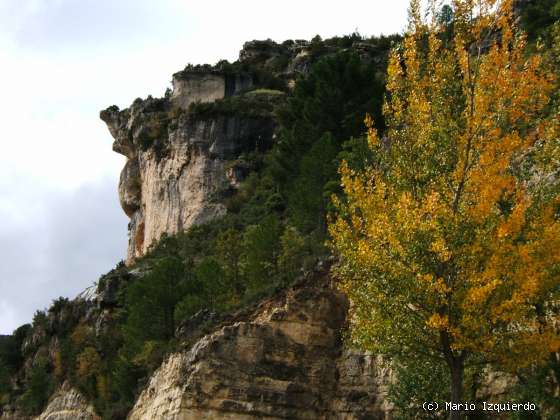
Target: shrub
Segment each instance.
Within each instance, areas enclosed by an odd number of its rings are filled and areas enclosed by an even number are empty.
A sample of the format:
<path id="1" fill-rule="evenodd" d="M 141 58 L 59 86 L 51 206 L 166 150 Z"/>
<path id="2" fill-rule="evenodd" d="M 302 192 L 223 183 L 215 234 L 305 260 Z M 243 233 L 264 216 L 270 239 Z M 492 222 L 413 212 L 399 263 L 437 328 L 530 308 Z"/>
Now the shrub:
<path id="1" fill-rule="evenodd" d="M 36 360 L 31 370 L 27 384 L 27 388 L 20 401 L 21 406 L 24 412 L 29 415 L 38 414 L 45 406 L 53 390 L 53 381 L 49 372 L 50 368 L 48 362 L 45 358 L 41 358 Z"/>

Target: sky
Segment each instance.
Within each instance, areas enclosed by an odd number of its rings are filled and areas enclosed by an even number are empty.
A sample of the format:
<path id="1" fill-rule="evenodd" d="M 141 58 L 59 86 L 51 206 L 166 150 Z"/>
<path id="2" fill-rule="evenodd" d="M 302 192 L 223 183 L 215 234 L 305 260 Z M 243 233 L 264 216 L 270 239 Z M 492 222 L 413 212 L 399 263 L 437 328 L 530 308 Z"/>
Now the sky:
<path id="1" fill-rule="evenodd" d="M 128 220 L 118 204 L 117 183 L 125 158 L 111 151 L 112 139 L 98 112 L 113 104 L 125 109 L 137 97 L 162 96 L 170 83 L 171 75 L 189 63 L 215 63 L 221 59 L 235 60 L 244 42 L 255 39 L 309 39 L 318 34 L 324 38 L 358 31 L 366 36 L 401 32 L 405 25 L 408 0 L 283 1 L 243 0 L 157 0 L 0 0 L 0 334 L 10 334 L 16 327 L 31 321 L 35 310 L 45 309 L 58 296 L 74 297 L 125 258 Z"/>

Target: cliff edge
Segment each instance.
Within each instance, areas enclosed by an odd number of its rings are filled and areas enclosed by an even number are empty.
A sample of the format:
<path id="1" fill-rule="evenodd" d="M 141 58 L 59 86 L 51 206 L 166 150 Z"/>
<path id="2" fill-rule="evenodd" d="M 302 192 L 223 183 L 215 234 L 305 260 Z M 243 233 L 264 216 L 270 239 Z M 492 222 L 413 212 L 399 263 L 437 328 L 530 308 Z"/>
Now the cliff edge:
<path id="1" fill-rule="evenodd" d="M 226 100 L 226 75 L 200 72 L 174 76 L 174 91 L 170 97 L 159 99 L 136 100 L 131 107 L 121 111 L 116 107 L 111 107 L 101 112 L 101 117 L 106 123 L 114 139 L 113 150 L 127 157 L 127 161 L 121 173 L 119 184 L 119 199 L 124 212 L 130 217 L 127 263 L 145 254 L 149 247 L 160 239 L 162 234 L 172 235 L 224 215 L 226 211 L 225 207 L 220 201 L 220 196 L 235 188 L 241 180 L 243 169 L 236 166 L 235 161 L 244 153 L 271 148 L 276 124 L 269 109 L 276 103 L 282 94 L 253 93 L 240 96 L 235 99 L 261 110 L 248 115 L 221 110 L 218 105 L 211 115 L 198 114 L 194 105 Z M 246 85 L 234 85 L 233 92 L 250 85 L 248 81 Z"/>

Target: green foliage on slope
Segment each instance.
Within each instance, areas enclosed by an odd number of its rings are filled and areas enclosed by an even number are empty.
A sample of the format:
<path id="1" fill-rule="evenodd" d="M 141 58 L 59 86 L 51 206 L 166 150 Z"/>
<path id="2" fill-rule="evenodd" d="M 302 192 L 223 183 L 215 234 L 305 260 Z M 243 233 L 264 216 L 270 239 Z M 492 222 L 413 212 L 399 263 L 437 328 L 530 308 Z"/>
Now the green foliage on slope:
<path id="1" fill-rule="evenodd" d="M 324 40 L 316 37 L 311 44 L 312 64 L 307 77 L 298 79 L 293 92 L 289 93 L 282 80 L 266 71 L 238 63 L 220 63 L 226 73 L 250 72 L 260 89 L 210 104 L 194 104 L 190 113 L 201 118 L 241 114 L 258 117 L 277 113 L 279 121 L 279 142 L 268 152 L 246 153 L 237 160 L 252 171 L 233 195 L 222 198 L 228 209 L 227 216 L 174 236 L 166 236 L 132 267 L 118 266 L 99 281 L 98 290 L 102 292 L 109 288 L 109 274 L 121 278 L 115 300 L 103 319 L 101 314 L 106 308 L 88 308 L 96 316 L 88 318 L 78 305 L 65 299 L 56 300 L 48 312 L 38 312 L 32 326 L 21 327 L 10 337 L 0 337 L 0 404 L 16 402 L 26 413 L 40 413 L 53 389 L 67 380 L 82 391 L 104 419 L 124 419 L 150 375 L 160 364 L 167 353 L 196 338 L 197 328 L 205 333 L 226 317 L 289 285 L 304 271 L 313 268 L 317 259 L 325 256 L 325 221 L 330 209 L 330 196 L 340 192 L 337 169 L 341 160 L 346 160 L 351 168 L 362 169 L 375 160 L 364 134 L 364 115 L 372 114 L 379 130 L 384 129 L 381 107 L 385 90 L 385 65 L 387 53 L 395 37 L 365 40 L 358 34 Z M 445 398 L 446 378 L 438 365 L 403 363 L 396 368 L 400 381 L 391 391 L 391 397 L 404 419 L 418 408 L 409 404 L 427 399 Z M 547 40 L 558 0 L 532 2 L 522 14 L 532 40 L 541 36 Z M 548 402 L 552 396 L 538 384 L 546 379 L 550 369 L 558 369 L 557 362 L 551 361 L 548 371 L 525 371 L 518 394 L 523 398 Z M 146 149 L 166 126 L 156 126 L 143 139 Z M 267 64 L 275 71 L 286 67 L 285 57 L 280 56 Z M 52 358 L 44 356 L 53 336 L 59 344 Z M 26 389 L 22 392 L 14 391 L 12 381 L 18 373 Z M 371 51 L 367 60 L 353 47 L 356 43 Z M 288 97 L 285 107 L 272 106 L 271 95 L 277 99 Z M 24 359 L 39 355 L 28 371 L 23 368 Z M 193 328 L 184 336 L 180 328 L 186 325 Z M 22 348 L 26 338 L 29 342 L 24 355 Z M 99 325 L 92 325 L 91 319 L 103 320 Z M 453 20 L 448 10 L 444 21 Z"/>
<path id="2" fill-rule="evenodd" d="M 11 389 L 11 378 L 21 367 L 24 360 L 21 350 L 23 340 L 29 331 L 31 325 L 24 325 L 16 330 L 13 335 L 7 336 L 0 336 L 0 404 L 8 400 Z"/>
<path id="3" fill-rule="evenodd" d="M 27 385 L 27 388 L 22 396 L 21 403 L 24 413 L 31 415 L 38 414 L 45 405 L 54 388 L 53 380 L 49 370 L 49 361 L 45 358 L 40 358 L 34 361 L 33 365 Z"/>
<path id="4" fill-rule="evenodd" d="M 550 44 L 552 35 L 551 30 L 553 25 L 557 22 L 560 17 L 560 1 L 556 0 L 534 0 L 525 3 L 521 9 L 521 22 L 528 35 L 530 41 L 534 41 L 540 38 Z"/>
<path id="5" fill-rule="evenodd" d="M 270 164 L 270 173 L 287 207 L 287 214 L 293 224 L 303 232 L 307 233 L 315 231 L 324 237 L 325 229 L 325 221 L 331 194 L 339 191 L 337 169 L 340 161 L 339 156 L 344 149 L 344 144 L 354 138 L 362 137 L 365 131 L 364 120 L 366 113 L 373 115 L 381 128 L 383 124 L 381 115 L 384 87 L 384 73 L 379 71 L 379 65 L 362 60 L 355 52 L 344 51 L 318 61 L 311 69 L 308 77 L 297 84 L 292 97 L 280 112 L 281 130 L 280 141 L 271 153 Z M 380 55 L 381 62 L 385 59 L 385 54 Z M 347 154 L 352 153 L 352 149 L 346 149 Z"/>
<path id="6" fill-rule="evenodd" d="M 274 111 L 274 106 L 276 102 L 284 96 L 283 92 L 278 90 L 264 89 L 259 89 L 249 92 L 243 95 L 232 96 L 212 102 L 199 102 L 191 104 L 189 108 L 189 114 L 198 119 L 210 119 L 223 116 L 240 116 L 257 118 L 270 116 Z"/>
<path id="7" fill-rule="evenodd" d="M 37 311 L 32 330 L 35 339 L 29 341 L 26 357 L 35 354 L 43 355 L 31 369 L 24 372 L 25 393 L 14 391 L 8 380 L 21 369 L 23 339 L 31 338 L 28 330 L 14 348 L 19 359 L 14 361 L 0 352 L 0 396 L 31 413 L 42 411 L 52 390 L 67 380 L 84 394 L 104 419 L 123 419 L 151 374 L 160 364 L 166 354 L 208 332 L 222 319 L 247 308 L 293 283 L 301 274 L 312 269 L 328 252 L 325 246 L 325 218 L 331 193 L 338 191 L 336 170 L 341 156 L 359 162 L 363 149 L 363 120 L 366 112 L 379 117 L 384 86 L 383 69 L 390 39 L 367 40 L 380 59 L 374 62 L 348 50 L 354 43 L 364 41 L 357 33 L 351 36 L 322 41 L 317 38 L 312 43 L 313 63 L 308 76 L 297 81 L 294 93 L 284 93 L 275 89 L 287 90 L 276 79 L 261 72 L 257 76 L 259 89 L 212 104 L 194 104 L 190 113 L 204 118 L 242 113 L 257 116 L 279 112 L 279 141 L 269 152 L 257 151 L 240 156 L 235 163 L 242 165 L 249 173 L 235 193 L 216 198 L 223 201 L 229 211 L 225 217 L 172 236 L 165 236 L 131 267 L 118 266 L 99 280 L 98 293 L 113 295 L 107 302 L 95 307 L 61 298 L 47 311 Z M 46 353 L 53 336 L 58 342 L 51 354 Z M 279 111 L 276 102 L 288 96 L 287 105 Z M 236 64 L 231 71 L 247 71 Z M 116 280 L 118 290 L 110 292 Z"/>

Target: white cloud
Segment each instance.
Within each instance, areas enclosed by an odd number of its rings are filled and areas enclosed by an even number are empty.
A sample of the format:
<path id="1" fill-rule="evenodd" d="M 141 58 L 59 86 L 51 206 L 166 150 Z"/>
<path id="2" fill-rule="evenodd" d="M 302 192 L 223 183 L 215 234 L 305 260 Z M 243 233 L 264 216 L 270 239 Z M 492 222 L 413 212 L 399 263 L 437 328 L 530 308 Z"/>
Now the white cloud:
<path id="1" fill-rule="evenodd" d="M 24 218 L 15 217 L 0 207 L 0 218 L 4 223 L 0 225 L 0 253 L 3 262 L 0 266 L 0 334 L 9 333 L 19 325 L 29 321 L 36 310 L 45 308 L 54 299 L 60 296 L 73 297 L 97 280 L 100 275 L 110 269 L 124 256 L 126 248 L 126 217 L 119 208 L 114 178 L 104 178 L 92 183 L 88 183 L 73 191 L 42 190 L 37 193 L 40 205 L 30 210 L 23 204 L 20 209 L 26 214 Z M 37 205 L 37 201 L 25 204 Z"/>
<path id="2" fill-rule="evenodd" d="M 126 220 L 118 206 L 116 189 L 123 158 L 111 151 L 112 138 L 98 116 L 100 110 L 115 103 L 123 109 L 137 97 L 162 96 L 173 74 L 187 63 L 214 63 L 223 58 L 234 61 L 244 41 L 269 38 L 277 40 L 310 38 L 317 34 L 325 37 L 348 34 L 357 29 L 364 35 L 395 33 L 404 27 L 408 1 L 361 0 L 310 2 L 287 0 L 280 2 L 248 0 L 207 2 L 194 0 L 0 0 L 0 119 L 0 247 L 3 263 L 0 267 L 0 333 L 7 333 L 19 323 L 30 321 L 34 310 L 45 306 L 57 295 L 71 294 L 93 282 L 100 273 L 109 270 L 125 252 Z"/>
<path id="3" fill-rule="evenodd" d="M 14 308 L 14 304 L 6 301 L 0 298 L 0 314 L 3 314 L 0 318 L 0 333 L 10 334 L 14 330 L 16 326 L 19 326 L 19 320 L 17 316 Z"/>

